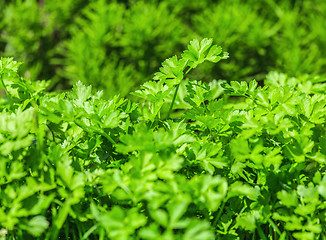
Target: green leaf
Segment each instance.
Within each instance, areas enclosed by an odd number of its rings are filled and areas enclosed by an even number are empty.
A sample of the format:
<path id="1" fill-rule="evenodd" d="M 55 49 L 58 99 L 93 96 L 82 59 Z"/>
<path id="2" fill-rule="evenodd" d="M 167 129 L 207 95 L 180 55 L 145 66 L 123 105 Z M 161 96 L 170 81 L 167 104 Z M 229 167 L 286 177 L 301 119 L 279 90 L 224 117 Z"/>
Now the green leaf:
<path id="1" fill-rule="evenodd" d="M 258 197 L 260 193 L 260 190 L 258 186 L 254 187 L 249 186 L 248 184 L 244 184 L 238 181 L 229 186 L 228 194 L 228 198 L 241 195 L 247 196 L 248 198 L 252 200 L 256 200 Z"/>
<path id="2" fill-rule="evenodd" d="M 214 240 L 215 238 L 214 233 L 211 231 L 210 226 L 207 222 L 201 221 L 192 221 L 194 222 L 190 225 L 188 227 L 182 239 L 184 240 L 188 239 L 199 240 Z"/>
<path id="3" fill-rule="evenodd" d="M 256 228 L 256 219 L 259 218 L 259 213 L 255 211 L 256 212 L 244 213 L 238 216 L 236 220 L 236 224 L 242 228 L 251 232 L 253 232 Z"/>
<path id="4" fill-rule="evenodd" d="M 40 235 L 49 227 L 49 223 L 44 216 L 38 215 L 40 216 L 36 216 L 31 219 L 26 226 L 26 230 L 31 234 L 36 237 L 42 236 Z"/>
<path id="5" fill-rule="evenodd" d="M 150 211 L 150 214 L 153 219 L 159 224 L 164 227 L 167 227 L 168 225 L 168 216 L 167 212 L 161 209 L 156 209 L 158 210 L 154 210 Z"/>
<path id="6" fill-rule="evenodd" d="M 91 96 L 92 87 L 90 86 L 86 86 L 80 81 L 78 81 L 74 86 L 72 91 L 70 94 L 72 98 L 76 99 L 75 101 L 80 105 L 90 98 Z"/>
<path id="7" fill-rule="evenodd" d="M 177 56 L 170 57 L 172 58 L 167 59 L 162 63 L 162 67 L 160 68 L 160 72 L 156 73 L 155 72 L 154 80 L 160 80 L 164 82 L 170 87 L 179 84 L 183 78 L 184 75 L 183 70 L 185 69 L 187 62 L 183 59 L 178 60 Z"/>
<path id="8" fill-rule="evenodd" d="M 213 40 L 211 39 L 203 38 L 200 43 L 197 39 L 192 40 L 188 46 L 188 50 L 185 50 L 182 55 L 183 59 L 184 59 L 188 62 L 190 67 L 193 68 L 207 60 L 215 63 L 222 59 L 224 59 L 228 58 L 228 54 L 224 52 L 223 56 L 219 55 L 223 52 L 222 51 L 221 47 L 216 47 L 218 46 L 214 45 L 211 47 Z M 208 54 L 206 53 L 209 48 Z"/>
<path id="9" fill-rule="evenodd" d="M 298 200 L 297 196 L 296 191 L 293 191 L 289 193 L 284 190 L 281 191 L 277 193 L 277 198 L 280 200 L 281 204 L 285 205 L 285 206 L 289 207 L 293 206 L 294 207 L 298 206 Z"/>
<path id="10" fill-rule="evenodd" d="M 1 57 L 0 60 L 0 74 L 5 72 L 9 70 L 10 71 L 17 72 L 19 68 L 19 67 L 22 63 L 14 61 L 13 58 L 5 58 Z"/>
<path id="11" fill-rule="evenodd" d="M 324 176 L 318 187 L 318 191 L 320 195 L 326 199 L 326 176 Z"/>
<path id="12" fill-rule="evenodd" d="M 206 61 L 207 59 L 208 61 L 216 63 L 217 62 L 221 59 L 223 59 L 219 56 L 222 52 L 222 48 L 220 46 L 214 45 L 210 48 L 210 49 L 206 57 Z"/>

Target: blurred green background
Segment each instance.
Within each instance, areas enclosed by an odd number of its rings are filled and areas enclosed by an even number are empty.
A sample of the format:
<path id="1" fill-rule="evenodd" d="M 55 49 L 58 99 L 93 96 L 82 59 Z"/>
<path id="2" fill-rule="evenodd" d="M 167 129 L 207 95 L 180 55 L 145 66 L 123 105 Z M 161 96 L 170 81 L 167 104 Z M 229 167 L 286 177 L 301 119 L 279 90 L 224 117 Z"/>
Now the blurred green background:
<path id="1" fill-rule="evenodd" d="M 118 94 L 125 96 L 140 84 L 151 79 L 163 60 L 182 51 L 187 43 L 194 38 L 210 37 L 214 39 L 214 43 L 222 46 L 230 55 L 229 59 L 218 64 L 206 64 L 193 73 L 193 77 L 207 81 L 218 79 L 234 80 L 261 79 L 270 71 L 275 70 L 286 73 L 291 76 L 299 76 L 304 74 L 325 75 L 326 55 L 326 0 L 320 0 L 222 0 L 218 1 L 208 0 L 187 0 L 141 1 L 123 0 L 119 1 L 97 0 L 90 1 L 80 0 L 51 1 L 44 0 L 0 0 L 0 56 L 10 56 L 25 63 L 21 71 L 24 76 L 33 80 L 40 79 L 52 79 L 51 91 L 69 88 L 75 82 L 79 80 L 87 84 L 92 84 L 95 89 L 103 89 L 106 97 Z"/>

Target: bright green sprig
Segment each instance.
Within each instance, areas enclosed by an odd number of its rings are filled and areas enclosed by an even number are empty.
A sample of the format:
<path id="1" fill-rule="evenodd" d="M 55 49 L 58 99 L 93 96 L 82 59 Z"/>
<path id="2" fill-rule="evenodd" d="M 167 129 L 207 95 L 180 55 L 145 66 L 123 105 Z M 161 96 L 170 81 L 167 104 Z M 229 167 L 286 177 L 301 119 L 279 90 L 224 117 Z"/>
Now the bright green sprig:
<path id="1" fill-rule="evenodd" d="M 200 41 L 197 39 L 192 40 L 188 46 L 188 49 L 184 51 L 180 59 L 176 56 L 171 57 L 163 62 L 159 72 L 155 73 L 153 80 L 159 81 L 161 85 L 166 85 L 170 91 L 175 88 L 171 104 L 167 115 L 167 119 L 169 119 L 177 96 L 180 85 L 190 71 L 205 61 L 216 63 L 221 60 L 229 58 L 227 52 L 222 53 L 222 48 L 216 45 L 212 45 L 213 41 L 212 39 L 205 38 Z M 155 114 L 154 118 L 163 104 L 160 104 L 159 108 L 153 113 Z M 142 96 L 138 90 L 135 95 Z M 159 95 L 162 91 L 158 91 L 154 94 Z M 164 102 L 164 99 L 159 100 Z"/>

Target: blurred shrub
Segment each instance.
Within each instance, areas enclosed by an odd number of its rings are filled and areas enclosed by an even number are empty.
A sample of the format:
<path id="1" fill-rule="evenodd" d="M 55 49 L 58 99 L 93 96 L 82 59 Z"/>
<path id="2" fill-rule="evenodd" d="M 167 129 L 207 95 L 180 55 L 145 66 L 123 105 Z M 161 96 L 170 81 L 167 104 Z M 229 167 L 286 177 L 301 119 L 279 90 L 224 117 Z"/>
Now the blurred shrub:
<path id="1" fill-rule="evenodd" d="M 129 92 L 136 83 L 140 83 L 149 78 L 154 69 L 158 68 L 162 57 L 167 58 L 167 49 L 176 49 L 178 41 L 182 38 L 182 28 L 178 29 L 182 22 L 167 7 L 166 3 L 158 4 L 146 4 L 142 2 L 138 2 L 127 7 L 123 4 L 115 2 L 108 4 L 103 0 L 99 0 L 89 5 L 76 20 L 69 30 L 71 37 L 64 42 L 61 49 L 61 55 L 64 60 L 60 62 L 64 69 L 60 72 L 61 76 L 74 82 L 78 80 L 94 85 L 98 88 L 105 89 L 108 95 L 112 95 L 118 93 L 124 96 Z"/>
<path id="2" fill-rule="evenodd" d="M 25 75 L 33 79 L 54 79 L 52 88 L 66 88 L 78 80 L 104 90 L 106 97 L 117 93 L 124 96 L 135 86 L 151 78 L 151 73 L 157 71 L 160 63 L 173 52 L 180 53 L 183 45 L 193 38 L 211 37 L 233 56 L 229 61 L 219 65 L 205 64 L 192 75 L 207 81 L 217 78 L 236 80 L 252 78 L 260 79 L 269 71 L 276 70 L 285 72 L 292 76 L 298 76 L 304 74 L 314 74 L 325 75 L 323 70 L 326 63 L 326 2 L 322 0 L 308 1 L 264 0 L 260 1 L 228 0 L 213 1 L 177 0 L 110 1 L 106 0 L 67 0 L 62 2 L 38 0 L 16 0 L 12 1 L 0 1 L 0 55 L 11 56 L 28 64 L 22 70 Z"/>

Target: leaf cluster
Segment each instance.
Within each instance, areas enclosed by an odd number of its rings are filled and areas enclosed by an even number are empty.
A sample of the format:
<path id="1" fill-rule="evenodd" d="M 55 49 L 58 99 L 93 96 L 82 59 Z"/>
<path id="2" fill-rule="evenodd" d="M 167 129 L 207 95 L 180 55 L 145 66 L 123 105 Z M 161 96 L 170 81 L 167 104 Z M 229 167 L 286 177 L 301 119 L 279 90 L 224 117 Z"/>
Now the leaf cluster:
<path id="1" fill-rule="evenodd" d="M 293 78 L 274 72 L 267 76 L 263 88 L 254 80 L 248 82 L 214 82 L 207 84 L 201 81 L 186 78 L 189 71 L 205 61 L 217 62 L 227 56 L 210 39 L 192 40 L 179 59 L 176 55 L 166 60 L 152 81 L 146 83 L 133 94 L 143 99 L 142 103 L 135 102 L 116 96 L 107 100 L 103 98 L 103 92 L 92 93 L 92 87 L 77 81 L 71 91 L 60 93 L 46 93 L 47 82 L 30 82 L 17 74 L 19 64 L 9 58 L 2 58 L 0 62 L 1 87 L 6 89 L 6 97 L 0 100 L 0 237 L 11 239 L 32 239 L 36 237 L 44 239 L 182 239 L 321 239 L 325 235 L 326 191 L 325 161 L 326 153 L 325 126 L 326 111 L 325 78 Z M 164 115 L 163 107 L 170 104 L 172 118 Z"/>

